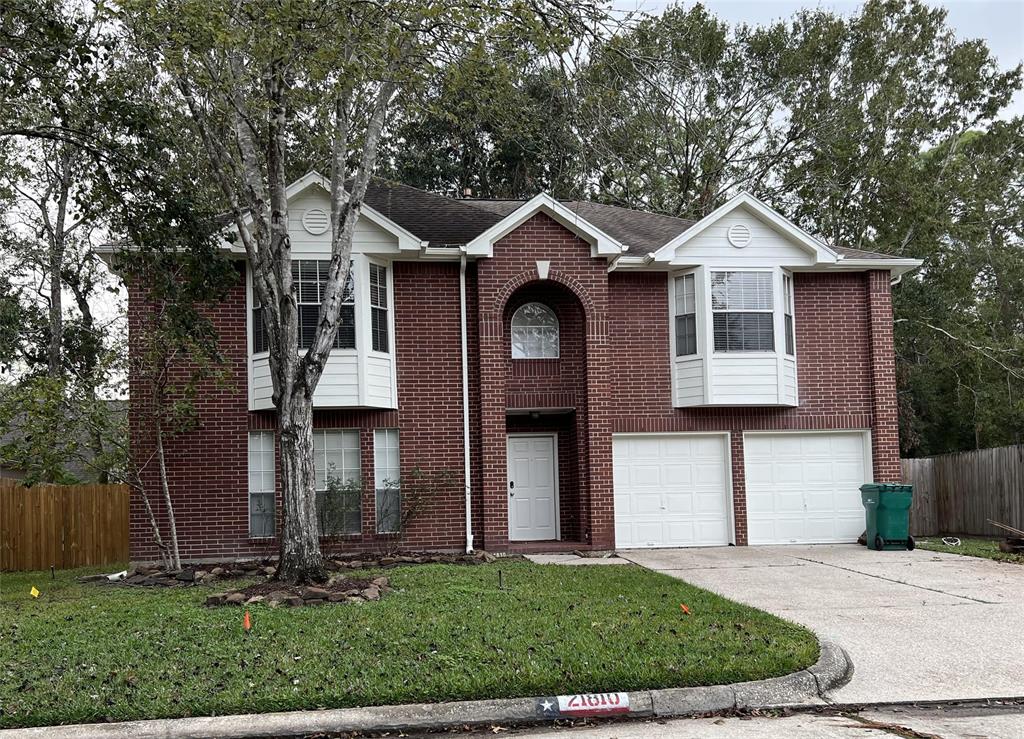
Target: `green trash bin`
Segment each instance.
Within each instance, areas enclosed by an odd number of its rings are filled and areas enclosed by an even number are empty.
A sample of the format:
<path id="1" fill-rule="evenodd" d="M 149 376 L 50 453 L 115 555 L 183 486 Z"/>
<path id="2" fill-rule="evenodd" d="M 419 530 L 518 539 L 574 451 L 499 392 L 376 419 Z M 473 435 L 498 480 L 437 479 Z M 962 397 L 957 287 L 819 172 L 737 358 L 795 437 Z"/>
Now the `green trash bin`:
<path id="1" fill-rule="evenodd" d="M 862 501 L 866 514 L 866 542 L 868 547 L 875 550 L 913 550 L 916 544 L 909 532 L 909 511 L 912 499 L 912 485 L 868 483 L 861 486 Z"/>

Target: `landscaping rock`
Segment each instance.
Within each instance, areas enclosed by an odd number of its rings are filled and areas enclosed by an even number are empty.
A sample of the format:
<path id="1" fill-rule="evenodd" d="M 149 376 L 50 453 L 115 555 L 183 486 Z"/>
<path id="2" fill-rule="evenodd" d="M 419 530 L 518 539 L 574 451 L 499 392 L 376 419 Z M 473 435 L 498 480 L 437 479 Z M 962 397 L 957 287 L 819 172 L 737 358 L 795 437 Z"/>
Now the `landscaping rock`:
<path id="1" fill-rule="evenodd" d="M 185 569 L 175 575 L 175 579 L 184 582 L 190 583 L 195 581 L 196 574 L 194 570 L 190 569 Z"/>
<path id="2" fill-rule="evenodd" d="M 225 575 L 225 568 L 217 566 L 213 568 L 209 572 L 215 577 L 219 577 Z"/>
<path id="3" fill-rule="evenodd" d="M 246 601 L 246 595 L 240 592 L 234 592 L 227 595 L 224 599 L 224 604 L 240 605 Z"/>
<path id="4" fill-rule="evenodd" d="M 211 595 L 206 598 L 205 605 L 210 606 L 219 606 L 224 604 L 226 595 L 227 594 L 221 593 L 217 594 Z"/>
<path id="5" fill-rule="evenodd" d="M 327 600 L 333 603 L 342 602 L 346 601 L 347 597 L 346 593 L 337 592 L 329 593 Z"/>
<path id="6" fill-rule="evenodd" d="M 244 601 L 246 605 L 261 603 L 265 600 L 265 596 L 259 595 L 250 597 L 248 600 Z"/>
<path id="7" fill-rule="evenodd" d="M 278 603 L 283 601 L 291 595 L 286 591 L 275 591 L 267 595 L 266 599 L 271 602 Z"/>
<path id="8" fill-rule="evenodd" d="M 281 601 L 281 603 L 290 607 L 298 607 L 303 605 L 304 601 L 301 597 L 297 596 L 292 596 L 290 595 Z"/>
<path id="9" fill-rule="evenodd" d="M 375 585 L 371 585 L 371 586 L 362 591 L 362 597 L 369 601 L 375 601 L 379 600 L 381 595 L 379 587 Z"/>
<path id="10" fill-rule="evenodd" d="M 263 568 L 264 574 L 269 577 L 276 576 L 277 568 L 273 566 L 267 566 Z"/>
<path id="11" fill-rule="evenodd" d="M 328 590 L 316 587 L 306 587 L 301 590 L 299 595 L 302 599 L 307 601 L 312 600 L 325 600 L 330 594 Z"/>

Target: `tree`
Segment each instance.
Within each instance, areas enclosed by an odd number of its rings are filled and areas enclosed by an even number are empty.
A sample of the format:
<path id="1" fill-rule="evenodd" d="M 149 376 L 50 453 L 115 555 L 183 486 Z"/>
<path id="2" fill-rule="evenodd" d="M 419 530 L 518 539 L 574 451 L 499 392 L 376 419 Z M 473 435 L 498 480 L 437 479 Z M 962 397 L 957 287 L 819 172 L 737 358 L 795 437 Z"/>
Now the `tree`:
<path id="1" fill-rule="evenodd" d="M 227 371 L 222 364 L 215 331 L 205 309 L 222 300 L 234 268 L 221 253 L 212 251 L 204 255 L 194 251 L 179 253 L 145 249 L 120 255 L 122 269 L 137 292 L 138 324 L 132 336 L 131 374 L 146 391 L 145 397 L 133 397 L 137 426 L 132 443 L 141 447 L 144 435 L 150 437 L 152 453 L 144 456 L 137 447 L 124 456 L 123 479 L 134 488 L 143 502 L 156 544 L 169 568 L 178 571 L 181 566 L 177 527 L 166 462 L 166 443 L 170 437 L 192 430 L 198 420 L 193 403 L 203 383 L 224 379 Z M 163 536 L 153 505 L 150 482 L 154 464 L 168 536 Z"/>
<path id="2" fill-rule="evenodd" d="M 380 4 L 333 0 L 305 0 L 284 5 L 266 0 L 251 3 L 148 0 L 125 1 L 124 20 L 139 48 L 148 50 L 189 112 L 189 123 L 203 143 L 207 161 L 251 266 L 254 291 L 264 308 L 280 443 L 284 520 L 280 540 L 279 578 L 295 582 L 319 581 L 325 577 L 316 518 L 312 445 L 312 399 L 338 328 L 342 291 L 347 279 L 352 236 L 377 159 L 383 129 L 396 96 L 411 99 L 443 64 L 456 61 L 482 37 L 515 27 L 528 29 L 544 51 L 555 51 L 569 44 L 581 11 L 574 3 L 537 7 L 421 0 Z M 286 187 L 296 141 L 320 143 L 316 159 L 326 162 L 330 177 L 331 221 L 331 258 L 318 325 L 311 347 L 300 355 L 298 348 L 298 313 L 292 280 Z"/>

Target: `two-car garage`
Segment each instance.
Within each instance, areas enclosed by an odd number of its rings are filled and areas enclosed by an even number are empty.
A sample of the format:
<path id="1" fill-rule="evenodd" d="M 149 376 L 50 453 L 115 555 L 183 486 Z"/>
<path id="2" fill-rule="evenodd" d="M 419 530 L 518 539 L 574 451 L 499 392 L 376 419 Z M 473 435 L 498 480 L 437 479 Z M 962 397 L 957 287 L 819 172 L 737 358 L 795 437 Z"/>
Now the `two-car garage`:
<path id="1" fill-rule="evenodd" d="M 831 543 L 853 542 L 864 528 L 859 486 L 871 479 L 871 449 L 867 431 L 826 431 L 822 432 L 746 432 L 743 439 L 748 540 L 750 544 Z M 621 548 L 712 546 L 735 543 L 729 433 L 673 433 L 669 434 L 625 434 L 613 436 L 613 461 L 616 547 Z"/>

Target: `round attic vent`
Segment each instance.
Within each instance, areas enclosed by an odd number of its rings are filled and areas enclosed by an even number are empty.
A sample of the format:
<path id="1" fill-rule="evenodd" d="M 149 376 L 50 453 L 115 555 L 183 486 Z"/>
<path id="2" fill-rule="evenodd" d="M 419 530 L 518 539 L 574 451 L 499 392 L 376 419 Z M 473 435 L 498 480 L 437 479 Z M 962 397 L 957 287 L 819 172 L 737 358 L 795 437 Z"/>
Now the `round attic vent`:
<path id="1" fill-rule="evenodd" d="M 306 211 L 302 217 L 302 224 L 305 230 L 313 235 L 320 235 L 326 232 L 329 226 L 329 216 L 323 209 L 315 208 Z"/>
<path id="2" fill-rule="evenodd" d="M 750 244 L 751 238 L 751 233 L 749 227 L 744 224 L 733 224 L 727 231 L 727 238 L 730 244 L 737 248 L 743 248 Z"/>

